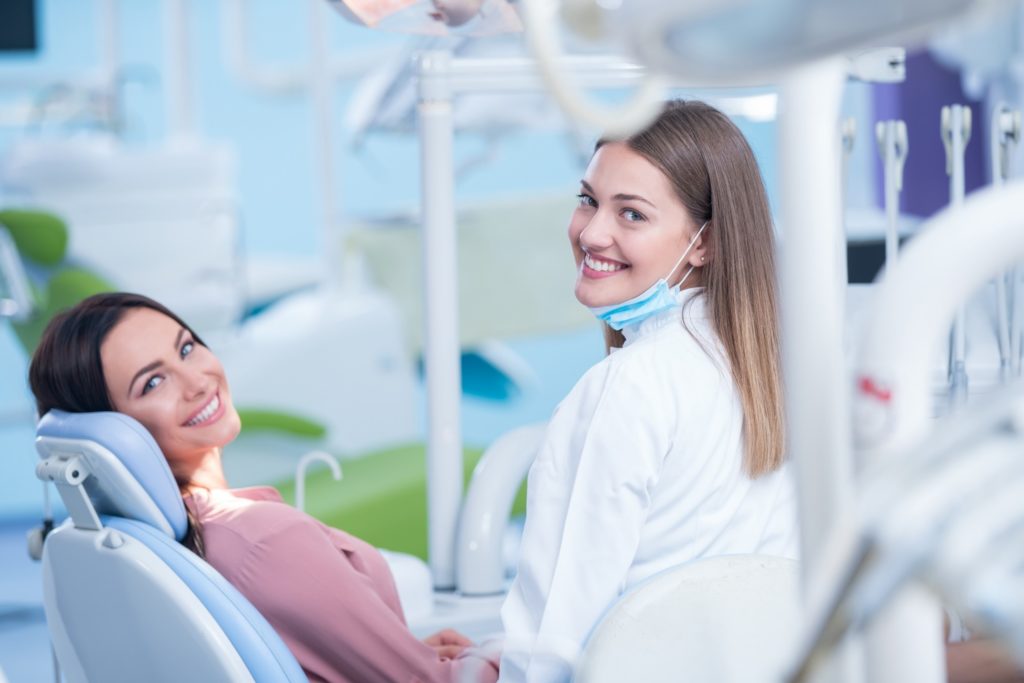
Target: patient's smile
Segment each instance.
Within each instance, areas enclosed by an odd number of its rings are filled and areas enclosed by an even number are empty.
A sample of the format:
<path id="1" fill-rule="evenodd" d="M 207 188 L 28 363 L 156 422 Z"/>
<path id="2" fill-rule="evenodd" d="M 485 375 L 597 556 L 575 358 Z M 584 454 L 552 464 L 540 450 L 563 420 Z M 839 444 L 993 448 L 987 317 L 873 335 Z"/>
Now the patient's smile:
<path id="1" fill-rule="evenodd" d="M 185 427 L 191 427 L 200 425 L 209 421 L 214 422 L 222 416 L 224 411 L 220 410 L 221 406 L 220 396 L 218 391 L 209 402 L 188 420 L 184 424 Z"/>

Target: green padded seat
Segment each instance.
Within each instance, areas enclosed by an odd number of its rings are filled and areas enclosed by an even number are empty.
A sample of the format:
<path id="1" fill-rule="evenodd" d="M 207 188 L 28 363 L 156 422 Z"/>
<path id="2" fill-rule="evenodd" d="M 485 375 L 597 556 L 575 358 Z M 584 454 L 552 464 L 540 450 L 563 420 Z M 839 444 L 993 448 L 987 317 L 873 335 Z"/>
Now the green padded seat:
<path id="1" fill-rule="evenodd" d="M 413 444 L 373 453 L 363 457 L 342 461 L 343 479 L 335 482 L 328 470 L 319 469 L 308 474 L 306 482 L 306 511 L 325 523 L 350 533 L 378 547 L 410 554 L 427 559 L 427 522 L 425 444 Z M 466 483 L 483 452 L 477 449 L 465 449 L 464 454 L 464 473 Z M 276 485 L 286 501 L 293 502 L 295 495 L 294 480 L 287 480 Z M 513 509 L 513 514 L 525 513 L 525 483 L 519 491 Z"/>

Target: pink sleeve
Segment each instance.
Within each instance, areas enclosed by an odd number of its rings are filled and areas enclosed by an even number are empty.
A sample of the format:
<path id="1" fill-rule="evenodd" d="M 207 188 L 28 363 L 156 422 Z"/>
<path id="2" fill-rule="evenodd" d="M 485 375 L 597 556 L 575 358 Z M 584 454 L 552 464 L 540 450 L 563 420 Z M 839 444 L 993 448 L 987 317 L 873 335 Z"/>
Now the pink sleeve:
<path id="1" fill-rule="evenodd" d="M 299 520 L 269 534 L 251 547 L 239 565 L 234 584 L 266 618 L 290 648 L 309 675 L 327 681 L 454 683 L 490 683 L 497 679 L 497 655 L 470 648 L 454 660 L 441 659 L 434 650 L 417 639 L 378 593 L 369 578 L 357 571 L 343 551 L 338 550 L 313 520 Z"/>

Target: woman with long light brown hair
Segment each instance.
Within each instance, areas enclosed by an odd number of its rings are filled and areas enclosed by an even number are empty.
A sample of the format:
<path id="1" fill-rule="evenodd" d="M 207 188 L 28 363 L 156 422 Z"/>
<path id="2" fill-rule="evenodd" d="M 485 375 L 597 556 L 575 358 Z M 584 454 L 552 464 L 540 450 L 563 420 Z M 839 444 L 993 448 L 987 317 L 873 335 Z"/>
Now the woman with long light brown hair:
<path id="1" fill-rule="evenodd" d="M 604 324 L 609 355 L 585 374 L 555 412 L 529 477 L 527 516 L 517 577 L 502 611 L 507 639 L 500 680 L 560 681 L 570 679 L 573 661 L 598 618 L 624 591 L 665 569 L 704 557 L 748 552 L 797 557 L 796 499 L 784 463 L 784 433 L 773 224 L 757 162 L 741 132 L 725 115 L 704 103 L 673 101 L 649 128 L 623 141 L 601 140 L 585 173 L 568 232 L 578 271 L 575 294 Z"/>

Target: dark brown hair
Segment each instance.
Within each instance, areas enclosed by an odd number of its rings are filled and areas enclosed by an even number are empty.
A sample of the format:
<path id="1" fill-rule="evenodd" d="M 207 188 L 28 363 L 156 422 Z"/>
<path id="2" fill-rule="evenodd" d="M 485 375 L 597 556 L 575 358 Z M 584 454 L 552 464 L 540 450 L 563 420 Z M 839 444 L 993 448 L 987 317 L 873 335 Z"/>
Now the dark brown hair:
<path id="1" fill-rule="evenodd" d="M 104 293 L 90 297 L 53 317 L 44 331 L 29 368 L 29 381 L 40 418 L 52 409 L 76 413 L 114 410 L 102 368 L 101 347 L 110 332 L 130 310 L 148 308 L 169 317 L 188 331 L 196 343 L 206 346 L 188 325 L 163 305 L 145 296 L 129 293 Z M 187 504 L 188 528 L 183 544 L 201 557 L 205 555 L 200 525 Z M 178 480 L 179 487 L 184 488 L 186 482 Z"/>
<path id="2" fill-rule="evenodd" d="M 704 232 L 708 261 L 698 269 L 709 318 L 724 348 L 743 408 L 744 426 L 745 469 L 753 478 L 773 471 L 783 463 L 785 434 L 778 317 L 774 230 L 767 195 L 755 157 L 742 133 L 726 115 L 701 101 L 677 101 L 668 102 L 663 112 L 648 128 L 623 141 L 630 149 L 646 158 L 667 177 L 692 220 L 698 225 L 709 222 Z M 606 326 L 605 335 L 607 346 L 623 346 L 623 335 Z"/>

